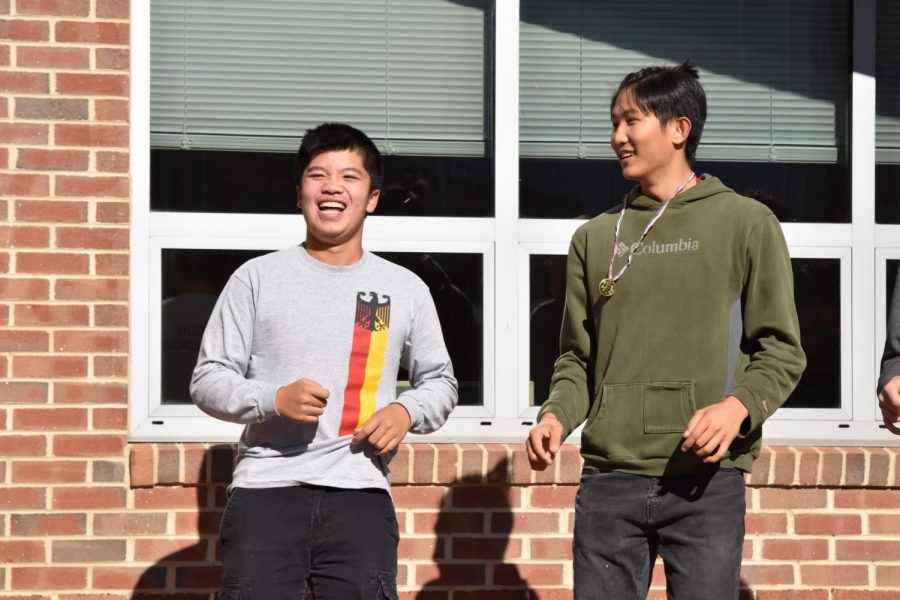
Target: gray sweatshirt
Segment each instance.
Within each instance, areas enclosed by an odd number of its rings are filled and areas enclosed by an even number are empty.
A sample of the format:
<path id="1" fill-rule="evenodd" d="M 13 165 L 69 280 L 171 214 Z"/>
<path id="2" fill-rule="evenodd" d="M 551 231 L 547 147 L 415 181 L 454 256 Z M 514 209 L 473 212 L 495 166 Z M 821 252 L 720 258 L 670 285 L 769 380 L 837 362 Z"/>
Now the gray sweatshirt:
<path id="1" fill-rule="evenodd" d="M 429 433 L 442 425 L 457 402 L 457 387 L 432 298 L 426 285 L 413 273 L 368 252 L 355 265 L 333 266 L 314 260 L 301 245 L 249 260 L 234 273 L 221 294 L 206 329 L 191 384 L 191 397 L 204 412 L 227 421 L 246 424 L 239 445 L 232 486 L 241 487 L 281 487 L 304 483 L 343 488 L 389 488 L 389 456 L 377 457 L 369 445 L 350 446 L 351 434 L 376 410 L 396 401 L 409 412 L 413 433 Z M 301 424 L 281 418 L 275 411 L 275 393 L 280 387 L 303 378 L 314 380 L 330 392 L 325 411 L 317 424 Z M 400 365 L 408 370 L 413 389 L 396 396 L 397 371 Z"/>
<path id="2" fill-rule="evenodd" d="M 900 271 L 899 269 L 894 287 L 892 300 L 888 319 L 885 346 L 881 364 L 881 372 L 878 383 L 878 392 L 880 393 L 884 386 L 893 378 L 900 375 Z"/>

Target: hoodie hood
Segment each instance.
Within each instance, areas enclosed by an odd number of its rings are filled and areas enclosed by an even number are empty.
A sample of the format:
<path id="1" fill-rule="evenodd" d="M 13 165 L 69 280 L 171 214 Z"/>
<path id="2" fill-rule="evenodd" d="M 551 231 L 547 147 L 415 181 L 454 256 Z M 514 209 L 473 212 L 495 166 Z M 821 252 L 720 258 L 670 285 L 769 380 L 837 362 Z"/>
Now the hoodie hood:
<path id="1" fill-rule="evenodd" d="M 671 205 L 666 210 L 676 210 L 694 202 L 701 200 L 723 193 L 735 193 L 717 178 L 706 173 L 700 176 L 702 181 L 682 192 L 669 201 Z M 663 203 L 658 200 L 642 194 L 640 185 L 636 185 L 628 194 L 625 201 L 629 207 L 638 210 L 658 210 Z"/>

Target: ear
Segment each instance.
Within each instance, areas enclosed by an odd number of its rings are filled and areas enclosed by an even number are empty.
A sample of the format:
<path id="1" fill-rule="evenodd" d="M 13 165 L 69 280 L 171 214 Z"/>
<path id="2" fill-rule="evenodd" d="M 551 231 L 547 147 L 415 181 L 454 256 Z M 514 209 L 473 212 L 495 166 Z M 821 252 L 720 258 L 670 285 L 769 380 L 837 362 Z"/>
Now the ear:
<path id="1" fill-rule="evenodd" d="M 296 193 L 296 205 L 298 209 L 302 212 L 302 187 L 298 184 L 295 189 Z"/>
<path id="2" fill-rule="evenodd" d="M 692 129 L 692 124 L 689 118 L 683 116 L 673 119 L 670 123 L 672 127 L 672 135 L 673 143 L 679 145 L 683 145 L 687 140 Z"/>
<path id="3" fill-rule="evenodd" d="M 375 210 L 377 206 L 380 195 L 380 189 L 376 189 L 370 193 L 366 206 L 366 214 L 372 214 Z"/>

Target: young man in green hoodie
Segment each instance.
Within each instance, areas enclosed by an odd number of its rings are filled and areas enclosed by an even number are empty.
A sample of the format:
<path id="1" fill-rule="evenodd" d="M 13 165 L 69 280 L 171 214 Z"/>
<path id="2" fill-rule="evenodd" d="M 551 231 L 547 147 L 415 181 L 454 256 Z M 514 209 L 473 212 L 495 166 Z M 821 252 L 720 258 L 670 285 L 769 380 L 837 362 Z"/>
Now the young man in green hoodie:
<path id="1" fill-rule="evenodd" d="M 706 116 L 706 98 L 695 67 L 686 62 L 678 67 L 649 67 L 626 76 L 613 97 L 611 144 L 626 178 L 638 184 L 619 206 L 587 222 L 574 233 L 568 257 L 566 306 L 551 391 L 525 444 L 532 467 L 541 471 L 553 462 L 562 441 L 583 422 L 582 453 L 585 463 L 577 498 L 574 545 L 575 599 L 644 600 L 657 554 L 663 557 L 669 598 L 723 600 L 738 598 L 745 511 L 744 476 L 759 453 L 762 422 L 783 404 L 797 383 L 805 365 L 795 307 L 789 255 L 778 220 L 764 205 L 735 193 L 713 176 L 694 174 L 692 166 Z"/>

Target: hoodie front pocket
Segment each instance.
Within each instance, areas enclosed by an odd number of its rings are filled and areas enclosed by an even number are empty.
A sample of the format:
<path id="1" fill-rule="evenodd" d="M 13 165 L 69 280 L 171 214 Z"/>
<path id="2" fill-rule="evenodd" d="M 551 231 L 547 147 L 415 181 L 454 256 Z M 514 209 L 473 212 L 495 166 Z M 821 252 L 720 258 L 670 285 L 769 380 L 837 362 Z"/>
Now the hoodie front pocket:
<path id="1" fill-rule="evenodd" d="M 694 394 L 694 386 L 692 382 L 654 382 L 644 384 L 643 397 L 643 416 L 644 432 L 648 434 L 677 433 L 683 433 L 690 419 L 695 411 Z"/>
<path id="2" fill-rule="evenodd" d="M 586 454 L 594 454 L 611 460 L 620 459 L 646 459 L 669 458 L 677 447 L 687 423 L 694 411 L 693 382 L 648 382 L 646 383 L 610 384 L 602 386 L 599 401 L 599 408 L 594 416 L 586 423 L 582 440 Z"/>

